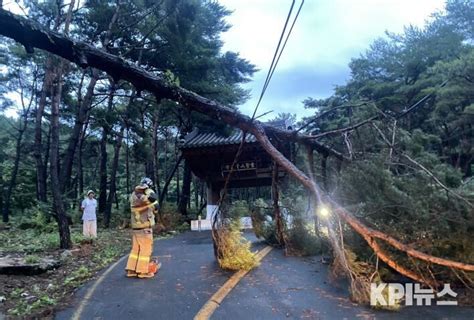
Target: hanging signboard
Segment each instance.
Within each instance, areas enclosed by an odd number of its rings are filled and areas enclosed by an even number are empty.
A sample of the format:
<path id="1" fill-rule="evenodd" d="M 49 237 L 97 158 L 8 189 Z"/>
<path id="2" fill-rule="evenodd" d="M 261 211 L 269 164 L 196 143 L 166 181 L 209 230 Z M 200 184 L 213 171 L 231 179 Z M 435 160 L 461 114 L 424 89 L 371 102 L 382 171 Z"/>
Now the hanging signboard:
<path id="1" fill-rule="evenodd" d="M 242 161 L 244 162 L 239 162 L 235 164 L 233 171 L 246 171 L 255 170 L 257 169 L 257 165 L 255 161 Z M 232 164 L 224 164 L 221 169 L 223 173 L 227 173 L 231 171 Z"/>

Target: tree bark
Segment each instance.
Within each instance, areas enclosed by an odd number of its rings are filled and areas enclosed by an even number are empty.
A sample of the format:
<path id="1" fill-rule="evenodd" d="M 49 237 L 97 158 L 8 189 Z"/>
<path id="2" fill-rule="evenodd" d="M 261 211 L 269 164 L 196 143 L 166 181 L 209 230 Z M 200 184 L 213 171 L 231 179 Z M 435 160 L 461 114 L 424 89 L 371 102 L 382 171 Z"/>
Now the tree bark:
<path id="1" fill-rule="evenodd" d="M 79 104 L 75 119 L 75 123 L 70 137 L 68 146 L 64 156 L 61 175 L 61 186 L 62 192 L 67 194 L 70 190 L 70 179 L 72 174 L 72 170 L 76 149 L 80 139 L 81 133 L 84 127 L 92 106 L 94 90 L 99 78 L 100 72 L 96 69 L 92 69 L 92 75 L 86 91 L 86 94 Z M 110 41 L 112 28 L 116 21 L 117 20 L 120 7 L 120 3 L 118 0 L 116 9 L 108 26 L 105 37 L 102 43 L 103 48 L 106 49 Z"/>
<path id="2" fill-rule="evenodd" d="M 159 203 L 160 207 L 161 207 L 165 198 L 166 197 L 169 185 L 180 163 L 184 156 L 180 155 L 174 166 L 172 170 L 169 174 L 167 180 L 166 180 L 161 193 L 159 197 Z"/>
<path id="3" fill-rule="evenodd" d="M 125 167 L 126 171 L 126 194 L 131 192 L 130 181 L 130 168 L 129 144 L 129 128 L 127 124 L 126 133 L 127 131 L 126 148 L 126 155 L 125 153 L 126 159 Z"/>
<path id="4" fill-rule="evenodd" d="M 322 177 L 323 187 L 326 192 L 329 192 L 329 187 L 327 171 L 327 161 L 328 157 L 327 155 L 323 155 L 321 159 L 321 165 Z"/>
<path id="5" fill-rule="evenodd" d="M 104 120 L 102 127 L 102 135 L 100 143 L 100 153 L 99 176 L 100 181 L 99 184 L 99 190 L 98 209 L 99 213 L 105 214 L 107 199 L 107 157 L 108 159 L 107 150 L 107 142 L 110 131 L 110 124 Z M 116 86 L 115 82 L 112 82 L 111 85 L 107 105 L 107 111 L 111 112 L 113 107 L 113 103 Z"/>
<path id="6" fill-rule="evenodd" d="M 60 248 L 65 249 L 69 249 L 72 244 L 70 238 L 70 233 L 68 221 L 60 189 L 59 172 L 59 158 L 58 154 L 59 148 L 59 106 L 62 93 L 62 69 L 60 65 L 56 76 L 57 82 L 54 86 L 54 91 L 51 109 L 51 141 L 50 156 L 51 188 L 53 196 L 53 210 L 55 213 L 55 217 L 57 220 L 60 239 Z"/>
<path id="7" fill-rule="evenodd" d="M 176 169 L 176 205 L 180 204 L 179 203 L 180 195 L 180 174 L 179 165 Z"/>
<path id="8" fill-rule="evenodd" d="M 316 215 L 317 200 L 310 190 L 308 190 L 308 210 L 309 214 L 313 216 L 314 222 L 314 227 L 316 235 L 319 236 L 319 221 L 317 213 Z M 314 170 L 314 155 L 313 150 L 310 146 L 306 146 L 307 159 L 308 163 L 308 174 L 310 178 L 314 181 L 315 181 Z"/>
<path id="9" fill-rule="evenodd" d="M 191 184 L 192 176 L 191 169 L 186 160 L 184 163 L 184 170 L 182 184 L 182 191 L 180 197 L 178 206 L 178 210 L 183 216 L 187 216 L 188 215 L 187 208 L 190 200 L 191 192 Z"/>
<path id="10" fill-rule="evenodd" d="M 51 92 L 51 88 L 53 77 L 52 69 L 53 59 L 49 54 L 46 63 L 45 74 L 41 94 L 36 111 L 35 130 L 33 153 L 36 164 L 36 176 L 37 182 L 36 186 L 37 194 L 37 199 L 42 202 L 47 202 L 47 161 L 43 159 L 42 130 L 42 121 L 48 92 Z"/>
<path id="11" fill-rule="evenodd" d="M 20 123 L 20 127 L 18 131 L 18 134 L 16 143 L 14 165 L 12 169 L 12 172 L 5 195 L 5 203 L 2 209 L 2 219 L 5 224 L 9 222 L 10 209 L 11 201 L 12 194 L 15 187 L 20 161 L 22 146 L 23 135 L 26 129 L 27 125 L 27 114 L 21 117 L 24 124 Z"/>
<path id="12" fill-rule="evenodd" d="M 158 116 L 154 114 L 153 113 L 152 138 L 152 142 L 153 164 L 153 181 L 156 187 L 156 191 L 159 195 L 161 192 L 160 180 L 159 173 L 159 167 L 158 146 L 158 131 L 159 125 Z"/>
<path id="13" fill-rule="evenodd" d="M 36 164 L 36 171 L 37 183 L 36 187 L 37 191 L 37 199 L 42 202 L 47 202 L 47 167 L 49 158 L 50 136 L 50 130 L 48 133 L 47 147 L 45 153 L 45 158 L 43 161 L 42 132 L 42 122 L 48 94 L 52 92 L 52 85 L 54 78 L 54 65 L 55 59 L 51 54 L 47 54 L 45 72 L 41 94 L 36 112 L 35 123 L 35 134 L 33 152 Z M 61 15 L 59 9 L 57 16 L 56 14 L 53 30 L 57 32 L 61 23 Z"/>
<path id="14" fill-rule="evenodd" d="M 62 193 L 68 194 L 71 188 L 70 184 L 72 173 L 73 164 L 77 147 L 80 141 L 81 135 L 88 117 L 92 103 L 93 97 L 94 89 L 99 78 L 99 71 L 93 68 L 92 76 L 87 88 L 86 94 L 83 100 L 79 103 L 72 132 L 70 136 L 68 146 L 63 157 L 63 163 L 61 169 L 61 189 Z"/>
<path id="15" fill-rule="evenodd" d="M 98 208 L 98 212 L 105 215 L 107 196 L 107 143 L 108 135 L 109 131 L 107 126 L 103 126 L 102 131 L 102 136 L 100 142 L 100 152 L 99 175 L 99 189 Z"/>
<path id="16" fill-rule="evenodd" d="M 115 144 L 114 155 L 112 166 L 110 174 L 110 186 L 104 216 L 104 227 L 109 229 L 110 225 L 112 206 L 116 196 L 116 176 L 118 169 L 119 160 L 121 147 L 122 145 L 124 130 L 124 126 L 122 126 L 117 136 L 117 139 Z"/>
<path id="17" fill-rule="evenodd" d="M 88 125 L 89 121 L 89 116 L 81 130 L 81 134 L 79 140 L 77 156 L 77 164 L 78 186 L 78 193 L 81 195 L 85 194 L 84 193 L 84 178 L 83 157 L 83 147 L 86 135 Z"/>
<path id="18" fill-rule="evenodd" d="M 51 108 L 51 141 L 50 154 L 51 188 L 53 196 L 53 211 L 55 211 L 57 220 L 60 239 L 60 249 L 69 249 L 72 245 L 69 227 L 69 220 L 65 210 L 60 187 L 59 151 L 59 110 L 62 93 L 64 61 L 60 60 L 57 67 L 54 77 L 55 83 L 53 83 L 53 96 Z M 65 26 L 65 33 L 67 36 L 72 15 L 72 11 L 74 7 L 75 0 L 71 0 L 66 17 Z"/>
<path id="19" fill-rule="evenodd" d="M 3 207 L 4 205 L 4 188 L 3 171 L 3 166 L 0 166 L 0 207 Z"/>

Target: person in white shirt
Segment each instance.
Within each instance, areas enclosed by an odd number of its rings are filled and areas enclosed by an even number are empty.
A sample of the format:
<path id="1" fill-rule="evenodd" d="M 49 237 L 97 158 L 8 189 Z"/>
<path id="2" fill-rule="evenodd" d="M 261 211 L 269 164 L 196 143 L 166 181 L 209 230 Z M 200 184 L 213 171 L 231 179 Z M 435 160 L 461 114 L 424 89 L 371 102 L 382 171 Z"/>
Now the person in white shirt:
<path id="1" fill-rule="evenodd" d="M 87 197 L 82 201 L 81 205 L 81 209 L 83 212 L 82 218 L 83 222 L 83 235 L 86 237 L 97 238 L 97 218 L 96 216 L 97 200 L 94 198 L 95 194 L 93 190 L 89 190 L 87 193 Z"/>

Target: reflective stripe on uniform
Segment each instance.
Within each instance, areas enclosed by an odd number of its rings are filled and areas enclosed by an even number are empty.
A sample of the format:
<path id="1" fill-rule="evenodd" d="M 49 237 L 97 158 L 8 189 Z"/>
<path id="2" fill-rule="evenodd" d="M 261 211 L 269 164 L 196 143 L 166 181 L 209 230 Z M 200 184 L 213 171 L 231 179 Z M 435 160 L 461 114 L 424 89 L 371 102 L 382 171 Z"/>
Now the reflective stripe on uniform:
<path id="1" fill-rule="evenodd" d="M 131 254 L 130 253 L 129 258 L 136 260 L 145 261 L 150 259 L 150 257 L 147 257 L 139 256 L 135 254 Z"/>
<path id="2" fill-rule="evenodd" d="M 148 221 L 144 222 L 136 222 L 132 224 L 132 226 L 134 229 L 138 229 L 141 230 L 139 229 L 149 228 L 151 227 L 151 223 Z"/>

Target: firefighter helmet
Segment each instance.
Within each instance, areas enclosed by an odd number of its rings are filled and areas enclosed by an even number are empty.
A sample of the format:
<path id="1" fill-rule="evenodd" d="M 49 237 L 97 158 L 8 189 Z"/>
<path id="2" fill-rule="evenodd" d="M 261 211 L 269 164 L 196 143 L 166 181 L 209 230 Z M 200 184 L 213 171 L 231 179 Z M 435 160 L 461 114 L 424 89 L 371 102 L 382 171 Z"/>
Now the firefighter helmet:
<path id="1" fill-rule="evenodd" d="M 151 188 L 153 186 L 153 182 L 150 178 L 146 177 L 145 177 L 141 179 L 140 183 L 141 185 L 145 185 Z"/>

